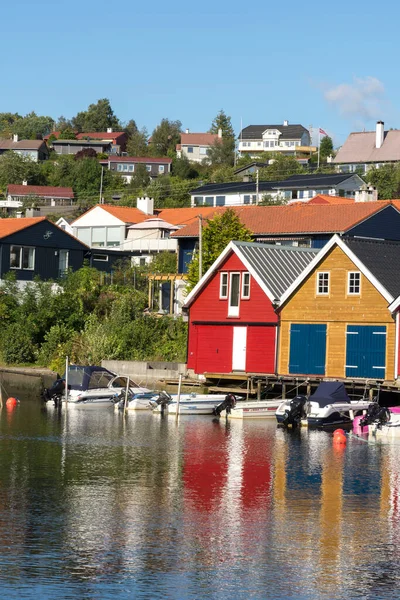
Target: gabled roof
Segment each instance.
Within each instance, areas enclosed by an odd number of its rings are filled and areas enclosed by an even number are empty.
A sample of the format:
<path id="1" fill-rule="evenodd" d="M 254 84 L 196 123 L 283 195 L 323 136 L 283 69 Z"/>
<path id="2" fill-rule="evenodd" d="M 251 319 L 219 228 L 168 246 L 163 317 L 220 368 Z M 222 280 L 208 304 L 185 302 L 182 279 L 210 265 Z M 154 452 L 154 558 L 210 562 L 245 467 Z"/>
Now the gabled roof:
<path id="1" fill-rule="evenodd" d="M 225 183 L 211 183 L 205 184 L 190 191 L 191 196 L 202 195 L 234 194 L 247 194 L 245 193 L 255 194 L 257 190 L 257 186 L 256 182 L 229 182 Z M 259 192 L 272 191 L 279 182 L 273 181 L 260 181 L 258 185 Z"/>
<path id="2" fill-rule="evenodd" d="M 335 187 L 353 177 L 358 177 L 363 184 L 363 180 L 357 175 L 353 173 L 341 173 L 339 174 L 322 174 L 292 175 L 283 181 L 277 182 L 276 187 L 280 189 L 289 189 L 310 188 L 314 189 L 320 187 L 324 188 L 327 187 Z"/>
<path id="3" fill-rule="evenodd" d="M 219 139 L 218 134 L 206 133 L 181 133 L 181 145 L 187 145 L 191 146 L 200 145 L 205 146 L 214 144 Z"/>
<path id="4" fill-rule="evenodd" d="M 333 196 L 321 194 L 319 194 L 310 199 L 305 201 L 308 204 L 320 204 L 341 205 L 346 204 L 355 205 L 355 198 L 349 198 L 337 196 Z"/>
<path id="5" fill-rule="evenodd" d="M 280 206 L 246 206 L 218 207 L 214 208 L 208 218 L 212 218 L 228 209 L 232 209 L 238 216 L 243 224 L 255 235 L 271 236 L 297 234 L 323 234 L 344 233 L 371 216 L 392 204 L 389 200 L 373 202 L 333 205 L 325 204 L 325 205 L 302 203 Z M 194 222 L 171 235 L 174 237 L 198 237 L 198 222 Z"/>
<path id="6" fill-rule="evenodd" d="M 43 140 L 25 140 L 15 141 L 7 139 L 0 139 L 0 150 L 21 150 L 28 149 L 39 150 L 42 146 L 46 146 Z"/>
<path id="7" fill-rule="evenodd" d="M 283 293 L 312 260 L 317 255 L 318 251 L 314 249 L 289 247 L 245 242 L 232 241 L 228 245 L 186 298 L 185 307 L 189 306 L 200 291 L 231 252 L 235 253 L 263 290 L 271 302 L 279 301 Z"/>
<path id="8" fill-rule="evenodd" d="M 74 193 L 71 187 L 66 187 L 39 186 L 33 185 L 19 185 L 9 184 L 7 188 L 8 194 L 18 196 L 30 196 L 32 195 L 41 197 L 62 198 L 66 198 L 70 199 L 74 198 Z"/>
<path id="9" fill-rule="evenodd" d="M 45 217 L 34 217 L 30 218 L 4 218 L 0 219 L 0 239 L 10 235 L 27 228 L 42 221 L 48 220 Z"/>
<path id="10" fill-rule="evenodd" d="M 172 164 L 172 158 L 162 157 L 140 157 L 122 156 L 110 155 L 107 160 L 110 162 L 121 163 L 127 162 L 128 163 L 145 163 L 150 164 L 154 163 L 159 164 L 159 163 Z"/>
<path id="11" fill-rule="evenodd" d="M 340 248 L 371 283 L 390 304 L 400 293 L 400 242 L 390 242 L 382 240 L 375 240 L 356 238 L 344 238 L 334 235 L 331 239 L 285 292 L 280 300 L 282 306 L 303 282 L 324 259 L 335 245 Z"/>
<path id="12" fill-rule="evenodd" d="M 383 162 L 400 161 L 400 130 L 384 131 L 384 138 L 382 146 L 376 149 L 376 132 L 357 132 L 351 133 L 334 158 L 333 163 L 337 164 L 350 163 L 362 163 Z"/>
<path id="13" fill-rule="evenodd" d="M 257 139 L 261 139 L 264 132 L 269 129 L 273 129 L 278 130 L 281 134 L 279 139 L 288 139 L 292 140 L 301 139 L 304 133 L 309 133 L 306 128 L 299 124 L 288 125 L 287 126 L 281 125 L 250 125 L 241 130 L 239 135 L 239 139 L 244 140 Z"/>

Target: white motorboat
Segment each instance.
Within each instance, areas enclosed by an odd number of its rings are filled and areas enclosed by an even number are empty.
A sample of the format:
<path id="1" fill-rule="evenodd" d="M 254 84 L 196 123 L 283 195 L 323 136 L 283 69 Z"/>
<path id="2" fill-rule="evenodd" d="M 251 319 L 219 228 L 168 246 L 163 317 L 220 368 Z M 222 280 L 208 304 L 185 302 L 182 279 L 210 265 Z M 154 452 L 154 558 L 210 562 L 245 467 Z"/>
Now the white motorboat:
<path id="1" fill-rule="evenodd" d="M 150 400 L 154 398 L 155 393 L 154 391 L 129 393 L 127 398 L 125 401 L 125 391 L 121 391 L 123 392 L 119 396 L 119 401 L 115 404 L 115 408 L 119 410 L 145 410 L 150 411 L 151 409 Z"/>
<path id="2" fill-rule="evenodd" d="M 68 369 L 68 404 L 72 406 L 90 408 L 112 408 L 120 399 L 121 394 L 124 393 L 128 384 L 130 394 L 151 392 L 151 390 L 140 386 L 130 378 L 123 376 L 119 376 L 103 367 L 95 366 L 88 366 L 70 365 Z M 52 388 L 45 390 L 44 394 L 45 400 L 53 400 L 54 404 L 58 404 L 65 401 L 65 382 L 66 380 L 65 375 L 60 379 L 56 380 L 53 384 Z"/>
<path id="3" fill-rule="evenodd" d="M 321 382 L 316 391 L 308 398 L 305 396 L 297 396 L 293 399 L 288 399 L 282 402 L 276 412 L 276 418 L 279 424 L 287 426 L 307 425 L 308 427 L 323 428 L 348 425 L 352 423 L 355 417 L 366 413 L 371 402 L 363 398 L 353 402 L 348 396 L 344 384 L 340 382 L 330 382 Z"/>
<path id="4" fill-rule="evenodd" d="M 178 394 L 171 395 L 165 392 L 162 392 L 154 397 L 149 401 L 154 414 L 176 414 L 178 410 L 180 415 L 186 414 L 199 415 L 210 415 L 215 414 L 214 409 L 223 402 L 227 394 L 199 394 L 195 393 L 181 394 L 178 409 Z"/>
<path id="5" fill-rule="evenodd" d="M 258 419 L 262 418 L 275 419 L 275 415 L 278 407 L 281 402 L 280 398 L 275 400 L 245 400 L 237 401 L 234 406 L 227 411 L 224 409 L 220 412 L 220 416 L 224 418 L 224 416 L 235 419 Z"/>

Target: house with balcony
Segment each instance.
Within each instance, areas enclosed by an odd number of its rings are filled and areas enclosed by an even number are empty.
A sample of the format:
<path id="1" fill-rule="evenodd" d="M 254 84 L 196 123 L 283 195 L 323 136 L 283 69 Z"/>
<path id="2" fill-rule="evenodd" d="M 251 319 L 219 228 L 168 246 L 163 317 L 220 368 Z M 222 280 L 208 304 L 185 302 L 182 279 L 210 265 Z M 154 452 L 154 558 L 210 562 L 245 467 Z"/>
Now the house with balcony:
<path id="1" fill-rule="evenodd" d="M 298 154 L 309 153 L 316 150 L 311 144 L 311 139 L 309 131 L 303 126 L 299 124 L 290 125 L 286 119 L 282 125 L 250 125 L 241 130 L 239 137 L 239 142 L 238 149 L 241 156 L 248 155 L 257 160 L 257 156 L 266 152 L 278 152 L 285 155 L 294 156 Z"/>
<path id="2" fill-rule="evenodd" d="M 22 156 L 30 159 L 36 162 L 49 159 L 49 151 L 46 144 L 43 140 L 19 140 L 17 133 L 10 139 L 0 139 L 0 155 L 4 154 L 5 152 L 12 151 Z"/>
<path id="3" fill-rule="evenodd" d="M 119 155 L 126 150 L 127 136 L 126 132 L 115 132 L 110 128 L 105 132 L 83 132 L 77 133 L 75 139 L 70 140 L 58 139 L 61 132 L 53 131 L 50 135 L 57 138 L 51 142 L 51 146 L 57 154 L 75 154 L 83 149 L 90 148 L 94 150 L 98 153 L 103 153 Z M 51 137 L 46 135 L 47 140 Z"/>
<path id="4" fill-rule="evenodd" d="M 108 160 L 104 161 L 109 170 L 118 172 L 125 180 L 129 184 L 133 176 L 138 165 L 144 165 L 148 174 L 151 179 L 155 179 L 161 175 L 167 174 L 171 172 L 172 159 L 165 157 L 135 157 L 110 155 Z"/>
<path id="5" fill-rule="evenodd" d="M 384 130 L 384 121 L 377 121 L 375 131 L 363 132 L 352 132 L 331 162 L 335 165 L 338 171 L 342 173 L 352 173 L 356 172 L 362 174 L 374 167 L 378 168 L 383 165 L 400 162 L 400 130 Z"/>
<path id="6" fill-rule="evenodd" d="M 206 133 L 190 133 L 189 129 L 186 129 L 186 132 L 181 134 L 181 143 L 176 146 L 177 158 L 185 157 L 190 161 L 200 163 L 207 160 L 210 147 L 214 145 L 218 140 L 222 140 L 222 130 L 219 129 L 218 134 Z"/>

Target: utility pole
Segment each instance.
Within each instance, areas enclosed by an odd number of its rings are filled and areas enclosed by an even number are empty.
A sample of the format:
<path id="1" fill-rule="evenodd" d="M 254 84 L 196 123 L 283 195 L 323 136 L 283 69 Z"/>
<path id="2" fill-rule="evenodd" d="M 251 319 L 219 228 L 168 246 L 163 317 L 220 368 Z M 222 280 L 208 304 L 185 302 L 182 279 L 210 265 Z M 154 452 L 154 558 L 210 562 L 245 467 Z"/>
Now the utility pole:
<path id="1" fill-rule="evenodd" d="M 202 277 L 202 216 L 200 213 L 199 218 L 199 281 Z"/>
<path id="2" fill-rule="evenodd" d="M 102 204 L 102 198 L 103 180 L 103 174 L 104 168 L 102 165 L 101 170 L 101 178 L 100 185 L 99 200 L 99 204 Z"/>
<path id="3" fill-rule="evenodd" d="M 257 168 L 256 175 L 256 204 L 258 204 L 259 200 L 259 171 Z"/>

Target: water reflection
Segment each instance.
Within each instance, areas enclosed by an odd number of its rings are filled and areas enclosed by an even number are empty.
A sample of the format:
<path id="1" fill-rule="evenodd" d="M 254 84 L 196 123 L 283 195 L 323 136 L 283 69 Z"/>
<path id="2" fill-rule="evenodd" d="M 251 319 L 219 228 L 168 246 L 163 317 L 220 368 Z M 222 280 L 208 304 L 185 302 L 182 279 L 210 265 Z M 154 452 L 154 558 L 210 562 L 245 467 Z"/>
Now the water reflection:
<path id="1" fill-rule="evenodd" d="M 80 411 L 73 407 L 61 412 L 26 403 L 11 413 L 3 410 L 0 417 L 0 573 L 3 595 L 18 598 L 102 598 L 106 597 L 181 598 L 392 598 L 399 597 L 400 481 L 400 446 L 371 444 L 352 439 L 342 448 L 335 448 L 329 433 L 305 430 L 291 431 L 278 430 L 273 422 L 214 421 L 206 417 L 163 418 L 145 414 L 121 415 L 112 411 Z"/>

